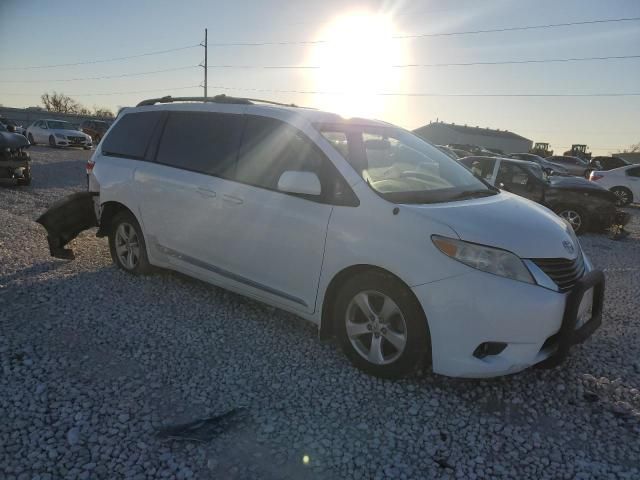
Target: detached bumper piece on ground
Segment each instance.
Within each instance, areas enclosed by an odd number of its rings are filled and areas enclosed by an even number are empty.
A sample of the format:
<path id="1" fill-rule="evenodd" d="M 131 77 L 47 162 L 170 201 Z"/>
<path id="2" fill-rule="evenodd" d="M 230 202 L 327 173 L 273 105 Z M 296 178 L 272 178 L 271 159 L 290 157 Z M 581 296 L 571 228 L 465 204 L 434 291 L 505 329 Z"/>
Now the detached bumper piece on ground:
<path id="1" fill-rule="evenodd" d="M 95 214 L 93 198 L 95 194 L 90 192 L 80 192 L 68 196 L 55 203 L 42 215 L 36 221 L 46 229 L 48 235 L 47 239 L 51 256 L 63 259 L 74 259 L 73 250 L 64 248 L 68 243 L 85 230 L 99 225 Z"/>

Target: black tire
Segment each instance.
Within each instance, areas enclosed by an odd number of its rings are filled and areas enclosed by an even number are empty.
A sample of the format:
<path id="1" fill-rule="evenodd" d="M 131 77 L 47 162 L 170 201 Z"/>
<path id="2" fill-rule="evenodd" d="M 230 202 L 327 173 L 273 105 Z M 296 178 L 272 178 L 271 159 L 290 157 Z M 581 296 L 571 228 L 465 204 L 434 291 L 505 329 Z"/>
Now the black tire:
<path id="1" fill-rule="evenodd" d="M 28 133 L 28 139 L 31 145 L 36 145 L 36 142 L 35 142 L 32 134 L 30 133 Z"/>
<path id="2" fill-rule="evenodd" d="M 151 273 L 152 267 L 148 260 L 146 249 L 146 245 L 142 231 L 135 217 L 129 211 L 121 211 L 114 216 L 111 222 L 109 234 L 109 244 L 111 256 L 115 264 L 120 268 L 128 273 L 136 275 L 142 275 Z M 124 244 L 119 236 L 119 229 L 121 226 L 126 230 L 135 232 L 136 243 L 138 248 L 137 254 L 132 255 L 132 250 L 128 249 L 133 247 L 133 242 Z M 129 250 L 128 255 L 122 255 L 124 259 L 118 254 L 117 244 Z M 133 261 L 129 263 L 125 260 L 127 258 L 133 258 Z M 129 238 L 133 239 L 129 232 Z"/>
<path id="3" fill-rule="evenodd" d="M 572 226 L 576 235 L 580 235 L 586 232 L 589 227 L 589 220 L 585 211 L 582 207 L 571 205 L 562 205 L 554 210 L 561 217 L 568 221 Z M 575 216 L 576 214 L 579 220 L 574 220 Z"/>
<path id="4" fill-rule="evenodd" d="M 625 206 L 633 202 L 633 193 L 627 187 L 614 187 L 609 190 L 617 196 L 616 206 Z"/>
<path id="5" fill-rule="evenodd" d="M 57 147 L 54 136 L 52 135 L 50 135 L 49 138 L 49 146 L 53 148 L 55 148 Z"/>
<path id="6" fill-rule="evenodd" d="M 381 378 L 397 378 L 411 374 L 431 360 L 431 344 L 427 320 L 421 306 L 409 288 L 391 275 L 376 271 L 369 271 L 355 275 L 347 280 L 341 287 L 333 309 L 333 316 L 336 334 L 344 352 L 353 365 L 365 372 Z M 366 325 L 372 323 L 358 306 L 353 303 L 358 294 L 369 295 L 372 301 L 367 301 L 376 317 L 381 322 L 375 327 L 379 333 L 373 333 L 375 329 Z M 389 354 L 388 363 L 379 364 L 366 359 L 360 351 L 368 348 L 371 352 L 375 334 L 379 341 L 381 357 L 384 361 L 384 353 Z M 392 314 L 385 321 L 381 309 L 376 311 L 383 303 L 374 304 L 384 296 L 392 300 L 399 310 L 400 314 Z M 369 329 L 354 340 L 356 348 L 347 334 L 347 318 L 352 318 L 361 320 L 350 324 Z M 387 339 L 392 332 L 401 332 L 404 328 L 405 345 L 400 351 Z M 380 297 L 375 299 L 377 293 Z"/>
<path id="7" fill-rule="evenodd" d="M 22 186 L 29 186 L 31 183 L 32 176 L 30 167 L 27 167 L 24 172 L 23 174 L 23 178 L 18 179 L 17 181 L 17 185 Z"/>

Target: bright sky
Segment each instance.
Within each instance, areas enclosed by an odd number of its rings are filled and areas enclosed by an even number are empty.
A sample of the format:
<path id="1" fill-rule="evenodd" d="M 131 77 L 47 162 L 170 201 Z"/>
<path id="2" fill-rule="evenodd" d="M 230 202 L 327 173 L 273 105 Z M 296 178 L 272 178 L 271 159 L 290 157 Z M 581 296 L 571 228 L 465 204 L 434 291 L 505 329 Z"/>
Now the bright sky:
<path id="1" fill-rule="evenodd" d="M 326 0 L 314 2 L 288 0 L 268 1 L 149 0 L 65 1 L 0 0 L 0 105 L 22 107 L 40 105 L 40 94 L 54 90 L 71 96 L 87 106 L 106 106 L 115 110 L 147 98 L 166 95 L 183 96 L 201 95 L 203 51 L 201 47 L 119 61 L 37 69 L 8 69 L 99 60 L 195 45 L 203 40 L 205 26 L 209 28 L 209 43 L 325 40 L 329 42 L 308 45 L 209 46 L 209 65 L 301 65 L 322 67 L 317 69 L 209 69 L 209 96 L 219 93 L 263 98 L 382 119 L 412 129 L 434 120 L 510 130 L 533 140 L 550 142 L 556 152 L 565 150 L 573 143 L 587 143 L 595 154 L 612 153 L 640 141 L 640 97 L 412 97 L 375 95 L 380 92 L 399 93 L 476 94 L 640 93 L 640 58 L 562 63 L 399 68 L 391 65 L 414 63 L 457 63 L 606 56 L 640 55 L 640 21 L 597 24 L 533 30 L 406 39 L 390 38 L 402 35 L 465 31 L 631 17 L 640 17 L 640 0 L 442 0 L 370 1 Z M 120 75 L 184 67 L 184 69 L 131 77 L 57 82 L 51 80 Z M 272 92 L 267 90 L 329 92 L 334 94 Z M 115 92 L 142 92 L 106 95 Z"/>

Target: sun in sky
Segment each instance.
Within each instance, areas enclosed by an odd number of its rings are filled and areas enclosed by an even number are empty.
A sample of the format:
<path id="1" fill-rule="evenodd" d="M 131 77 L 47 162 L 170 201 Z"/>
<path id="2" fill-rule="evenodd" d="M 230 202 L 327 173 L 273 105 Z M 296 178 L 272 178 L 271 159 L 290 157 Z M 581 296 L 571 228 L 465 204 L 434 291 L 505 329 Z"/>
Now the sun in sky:
<path id="1" fill-rule="evenodd" d="M 311 82 L 315 91 L 328 92 L 317 96 L 317 106 L 325 110 L 332 111 L 347 117 L 357 116 L 379 118 L 384 116 L 386 108 L 393 98 L 378 93 L 402 91 L 403 84 L 403 70 L 393 66 L 405 62 L 408 55 L 404 43 L 393 39 L 396 33 L 390 15 L 361 12 L 354 12 L 337 17 L 321 29 L 318 37 L 326 41 L 313 49 L 309 63 L 320 68 L 313 70 Z"/>

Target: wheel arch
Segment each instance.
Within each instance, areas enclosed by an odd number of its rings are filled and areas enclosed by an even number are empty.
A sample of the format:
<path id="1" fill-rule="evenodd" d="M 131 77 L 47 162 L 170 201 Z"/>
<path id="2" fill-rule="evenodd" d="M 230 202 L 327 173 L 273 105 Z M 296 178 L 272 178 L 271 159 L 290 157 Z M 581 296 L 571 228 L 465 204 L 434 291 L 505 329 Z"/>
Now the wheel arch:
<path id="1" fill-rule="evenodd" d="M 407 290 L 414 298 L 422 310 L 427 322 L 426 327 L 430 335 L 430 329 L 428 323 L 427 315 L 423 307 L 408 284 L 399 277 L 388 270 L 381 267 L 369 264 L 357 264 L 345 268 L 335 274 L 329 283 L 325 291 L 323 298 L 319 332 L 321 340 L 328 340 L 334 338 L 335 334 L 335 326 L 331 314 L 340 287 L 350 278 L 356 275 L 366 272 L 375 272 L 383 274 L 393 278 L 405 286 Z"/>
<path id="2" fill-rule="evenodd" d="M 111 232 L 112 227 L 111 223 L 114 217 L 120 212 L 124 211 L 128 212 L 135 217 L 140 225 L 140 221 L 134 211 L 122 203 L 115 201 L 107 201 L 101 205 L 101 211 L 99 221 L 99 228 L 96 234 L 97 237 L 101 237 L 108 236 Z"/>

